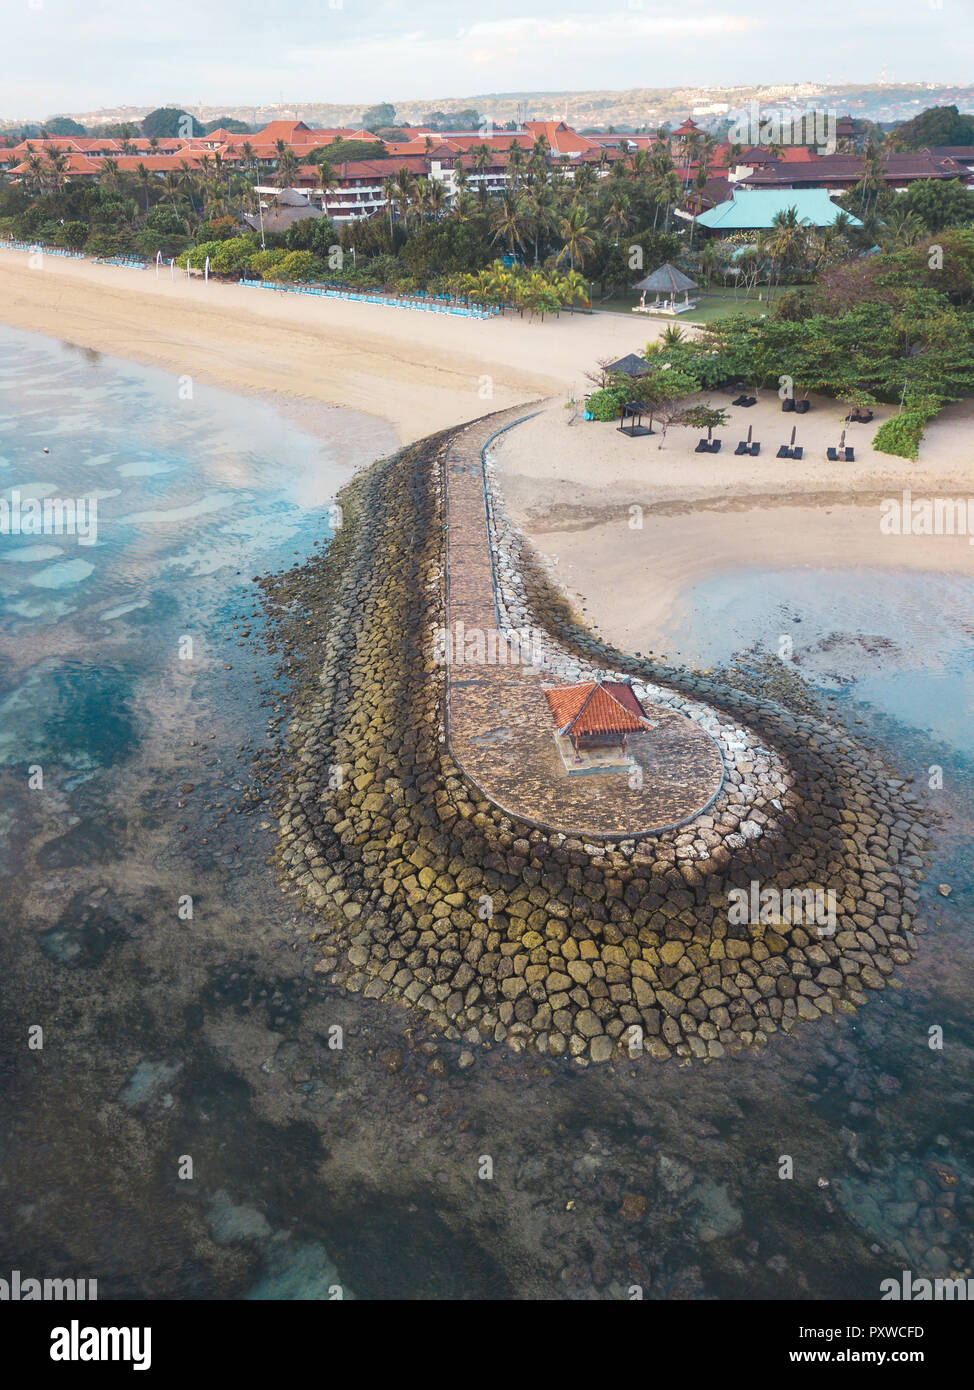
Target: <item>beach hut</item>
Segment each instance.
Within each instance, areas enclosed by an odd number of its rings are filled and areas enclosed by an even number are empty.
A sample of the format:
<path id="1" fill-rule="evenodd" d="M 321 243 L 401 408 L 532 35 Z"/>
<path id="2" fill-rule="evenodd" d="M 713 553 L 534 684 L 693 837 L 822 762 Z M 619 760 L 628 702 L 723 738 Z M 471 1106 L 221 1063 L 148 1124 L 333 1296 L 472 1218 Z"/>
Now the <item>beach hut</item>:
<path id="1" fill-rule="evenodd" d="M 642 292 L 640 304 L 634 307 L 634 312 L 673 314 L 683 312 L 693 307 L 689 297 L 689 291 L 697 289 L 697 283 L 685 275 L 670 263 L 666 263 L 636 284 L 635 288 Z M 654 304 L 646 305 L 647 292 L 653 292 L 655 296 Z M 677 303 L 677 295 L 682 292 L 684 296 L 682 302 Z"/>
<path id="2" fill-rule="evenodd" d="M 606 374 L 624 375 L 632 377 L 638 377 L 646 374 L 651 370 L 646 360 L 633 353 L 629 353 L 623 357 L 606 365 L 605 370 Z"/>

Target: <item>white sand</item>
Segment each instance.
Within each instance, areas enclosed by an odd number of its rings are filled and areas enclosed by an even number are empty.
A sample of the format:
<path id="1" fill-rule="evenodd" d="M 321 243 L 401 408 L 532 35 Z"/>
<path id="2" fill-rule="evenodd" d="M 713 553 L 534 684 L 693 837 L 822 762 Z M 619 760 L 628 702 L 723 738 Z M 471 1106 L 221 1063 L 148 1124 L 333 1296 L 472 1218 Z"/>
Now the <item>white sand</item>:
<path id="1" fill-rule="evenodd" d="M 178 271 L 173 283 L 166 267 L 160 273 L 91 264 L 82 260 L 44 256 L 38 269 L 30 269 L 27 252 L 0 248 L 0 322 L 250 393 L 259 392 L 352 408 L 391 421 L 403 443 L 499 409 L 564 392 L 585 392 L 585 372 L 599 360 L 638 351 L 663 325 L 615 314 L 569 314 L 539 322 L 508 315 L 481 321 L 374 305 L 191 280 Z"/>
<path id="2" fill-rule="evenodd" d="M 658 436 L 629 439 L 610 424 L 578 421 L 569 426 L 561 401 L 503 437 L 494 450 L 500 486 L 512 516 L 552 564 L 553 572 L 588 621 L 606 638 L 629 650 L 655 651 L 684 591 L 713 575 L 745 568 L 898 567 L 974 574 L 974 550 L 966 536 L 892 536 L 880 531 L 881 501 L 910 489 L 914 497 L 965 497 L 973 492 L 969 462 L 974 406 L 967 402 L 951 407 L 929 427 L 918 464 L 872 451 L 871 439 L 888 410 L 880 410 L 871 424 L 847 426 L 846 441 L 856 449 L 855 463 L 828 462 L 825 448 L 839 443 L 841 406 L 818 397 L 807 415 L 782 414 L 778 399 L 770 393 L 755 408 L 731 408 L 732 422 L 718 433 L 724 441 L 721 454 L 699 455 L 692 452 L 701 432 L 672 427 L 662 445 Z M 777 446 L 787 440 L 794 424 L 805 453 L 800 463 L 775 458 Z M 750 424 L 762 447 L 759 458 L 734 456 L 733 449 Z M 731 397 L 715 391 L 705 398 L 726 406 Z"/>

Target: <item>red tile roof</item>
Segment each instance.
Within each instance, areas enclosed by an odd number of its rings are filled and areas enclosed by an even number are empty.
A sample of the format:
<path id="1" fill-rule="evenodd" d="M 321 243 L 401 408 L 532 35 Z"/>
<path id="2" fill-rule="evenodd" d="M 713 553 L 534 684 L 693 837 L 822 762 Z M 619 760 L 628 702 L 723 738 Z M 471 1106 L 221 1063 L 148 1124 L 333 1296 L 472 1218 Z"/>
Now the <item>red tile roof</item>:
<path id="1" fill-rule="evenodd" d="M 649 727 L 643 708 L 628 684 L 600 680 L 546 690 L 545 695 L 558 729 L 576 736 L 638 732 Z"/>

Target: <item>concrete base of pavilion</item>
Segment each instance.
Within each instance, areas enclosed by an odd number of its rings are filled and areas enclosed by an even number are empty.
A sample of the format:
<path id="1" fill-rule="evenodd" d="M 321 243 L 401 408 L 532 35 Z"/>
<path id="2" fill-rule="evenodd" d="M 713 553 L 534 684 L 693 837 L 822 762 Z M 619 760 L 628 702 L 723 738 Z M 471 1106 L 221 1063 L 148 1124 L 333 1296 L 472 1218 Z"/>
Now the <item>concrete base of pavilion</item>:
<path id="1" fill-rule="evenodd" d="M 636 761 L 628 751 L 624 753 L 620 745 L 592 748 L 580 748 L 576 751 L 569 738 L 556 733 L 552 734 L 566 772 L 569 776 L 604 773 L 623 774 L 628 773 L 637 766 Z"/>

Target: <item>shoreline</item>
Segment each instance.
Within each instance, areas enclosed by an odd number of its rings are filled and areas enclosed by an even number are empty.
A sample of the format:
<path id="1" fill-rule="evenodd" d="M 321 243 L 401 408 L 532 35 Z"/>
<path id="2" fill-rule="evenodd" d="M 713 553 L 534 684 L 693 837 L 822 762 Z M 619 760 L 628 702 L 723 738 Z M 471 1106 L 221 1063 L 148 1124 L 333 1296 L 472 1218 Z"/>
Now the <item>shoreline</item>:
<path id="1" fill-rule="evenodd" d="M 751 569 L 874 569 L 974 574 L 974 553 L 967 536 L 889 536 L 880 531 L 881 502 L 909 490 L 916 496 L 968 495 L 971 483 L 963 475 L 963 442 L 974 422 L 974 403 L 960 402 L 930 426 L 919 465 L 871 451 L 860 427 L 855 466 L 827 462 L 824 442 L 835 428 L 836 403 L 817 400 L 815 417 L 805 417 L 801 428 L 813 444 L 800 469 L 772 458 L 745 460 L 723 454 L 701 460 L 687 431 L 671 430 L 663 451 L 652 440 L 623 438 L 612 426 L 561 422 L 553 407 L 507 434 L 491 452 L 495 483 L 511 521 L 528 537 L 552 581 L 579 615 L 607 641 L 629 651 L 660 650 L 686 593 L 716 576 Z M 764 408 L 741 413 L 720 433 L 732 440 L 740 417 L 753 416 L 766 441 L 782 428 L 770 401 Z"/>
<path id="2" fill-rule="evenodd" d="M 445 621 L 446 470 L 491 436 L 495 415 L 471 430 L 445 431 L 372 466 L 342 494 L 348 522 L 325 554 L 265 581 L 264 600 L 281 648 L 306 655 L 304 683 L 286 694 L 289 734 L 276 796 L 281 877 L 305 902 L 321 957 L 315 968 L 336 989 L 419 1010 L 462 1051 L 459 1066 L 473 1065 L 473 1047 L 503 1044 L 511 1050 L 608 1065 L 639 1056 L 711 1063 L 811 1020 L 857 1013 L 871 991 L 900 986 L 895 974 L 917 951 L 919 886 L 929 846 L 922 801 L 882 758 L 809 707 L 802 683 L 781 669 L 757 692 L 634 657 L 598 640 L 567 613 L 561 596 L 537 570 L 495 498 L 489 540 L 500 563 L 496 594 L 503 623 L 536 625 L 547 638 L 545 656 L 557 676 L 577 662 L 630 676 L 662 699 L 696 709 L 726 735 L 725 784 L 711 808 L 680 829 L 613 846 L 596 845 L 519 819 L 482 795 L 456 758 L 446 722 L 447 680 L 429 654 L 430 633 Z M 832 894 L 836 924 L 830 933 L 782 911 L 741 926 L 726 907 L 756 879 L 786 895 Z M 357 772 L 334 783 L 335 765 Z"/>
<path id="3" fill-rule="evenodd" d="M 7 249 L 0 252 L 0 322 L 128 360 L 156 366 L 243 393 L 347 408 L 391 422 L 402 446 L 480 417 L 486 413 L 586 388 L 584 374 L 600 358 L 639 350 L 663 328 L 614 316 L 571 314 L 537 323 L 506 315 L 480 320 L 427 315 L 379 305 L 259 291 L 236 285 L 159 277 L 152 273 L 47 256 L 38 269 L 30 269 L 28 252 Z"/>

